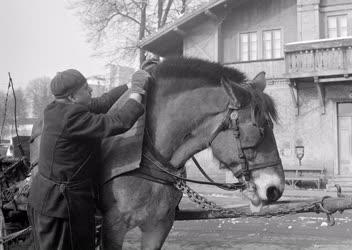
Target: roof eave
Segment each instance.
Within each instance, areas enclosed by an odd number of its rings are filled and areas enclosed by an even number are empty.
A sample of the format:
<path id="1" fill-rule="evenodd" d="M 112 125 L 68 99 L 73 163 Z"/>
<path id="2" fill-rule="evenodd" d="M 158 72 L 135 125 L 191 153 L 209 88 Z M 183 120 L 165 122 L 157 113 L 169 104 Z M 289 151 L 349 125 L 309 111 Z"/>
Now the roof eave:
<path id="1" fill-rule="evenodd" d="M 201 15 L 206 15 L 205 13 L 218 6 L 223 3 L 225 3 L 229 0 L 216 0 L 205 6 L 201 8 L 200 8 L 194 12 L 184 16 L 180 18 L 171 24 L 166 26 L 154 34 L 150 36 L 145 38 L 138 43 L 138 47 L 152 52 L 153 52 L 150 47 L 148 50 L 148 45 L 150 45 L 166 35 L 174 33 L 178 33 L 180 29 L 182 32 L 182 27 L 186 24 L 190 25 L 190 22 L 194 20 Z"/>

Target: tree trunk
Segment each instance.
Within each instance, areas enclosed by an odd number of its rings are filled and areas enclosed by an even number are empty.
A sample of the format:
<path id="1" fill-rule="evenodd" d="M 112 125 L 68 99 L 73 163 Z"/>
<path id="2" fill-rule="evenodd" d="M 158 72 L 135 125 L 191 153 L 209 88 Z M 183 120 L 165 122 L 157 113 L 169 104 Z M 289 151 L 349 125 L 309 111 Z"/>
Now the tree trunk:
<path id="1" fill-rule="evenodd" d="M 146 21 L 146 14 L 147 2 L 145 1 L 142 2 L 141 11 L 141 19 L 139 33 L 139 41 L 143 39 L 145 35 Z M 140 52 L 139 61 L 140 65 L 144 62 L 146 57 L 145 54 L 145 50 L 141 49 L 140 48 Z"/>
<path id="2" fill-rule="evenodd" d="M 0 206 L 1 204 L 0 211 L 0 238 L 5 237 L 6 235 L 5 226 L 5 222 L 2 210 L 2 205 L 0 200 Z M 4 246 L 1 242 L 0 245 L 0 250 L 4 250 Z"/>
<path id="3" fill-rule="evenodd" d="M 171 6 L 173 2 L 173 0 L 168 0 L 167 6 L 166 6 L 163 17 L 162 16 L 161 27 L 165 25 L 167 20 L 168 14 L 170 10 Z"/>
<path id="4" fill-rule="evenodd" d="M 164 0 L 158 0 L 158 8 L 157 6 L 158 10 L 157 16 L 158 20 L 158 30 L 161 26 L 161 23 L 163 11 L 163 4 Z"/>

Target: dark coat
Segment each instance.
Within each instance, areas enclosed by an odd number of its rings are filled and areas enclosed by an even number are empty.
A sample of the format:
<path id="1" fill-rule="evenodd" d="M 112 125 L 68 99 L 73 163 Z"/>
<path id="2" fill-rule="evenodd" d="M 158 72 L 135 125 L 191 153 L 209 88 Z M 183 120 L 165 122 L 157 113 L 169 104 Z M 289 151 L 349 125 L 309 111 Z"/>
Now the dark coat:
<path id="1" fill-rule="evenodd" d="M 91 216 L 95 209 L 93 184 L 99 171 L 99 166 L 97 158 L 100 145 L 100 139 L 118 134 L 123 133 L 130 129 L 144 111 L 143 105 L 131 99 L 127 101 L 125 105 L 113 115 L 101 114 L 106 113 L 119 97 L 128 89 L 125 85 L 114 89 L 101 97 L 93 99 L 90 107 L 78 104 L 54 102 L 48 105 L 44 112 L 44 124 L 42 133 L 40 146 L 39 169 L 38 174 L 33 178 L 31 188 L 29 199 L 30 206 L 41 214 L 59 218 L 68 218 L 69 214 L 68 206 L 72 210 L 82 210 Z"/>

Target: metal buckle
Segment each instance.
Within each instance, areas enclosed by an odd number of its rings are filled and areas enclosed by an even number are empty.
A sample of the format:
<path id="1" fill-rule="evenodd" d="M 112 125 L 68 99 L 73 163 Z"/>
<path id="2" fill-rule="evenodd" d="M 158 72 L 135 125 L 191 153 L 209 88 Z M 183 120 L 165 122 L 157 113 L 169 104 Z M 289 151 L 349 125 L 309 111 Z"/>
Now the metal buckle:
<path id="1" fill-rule="evenodd" d="M 230 115 L 230 119 L 233 120 L 237 120 L 238 118 L 238 112 L 237 111 L 233 111 Z"/>

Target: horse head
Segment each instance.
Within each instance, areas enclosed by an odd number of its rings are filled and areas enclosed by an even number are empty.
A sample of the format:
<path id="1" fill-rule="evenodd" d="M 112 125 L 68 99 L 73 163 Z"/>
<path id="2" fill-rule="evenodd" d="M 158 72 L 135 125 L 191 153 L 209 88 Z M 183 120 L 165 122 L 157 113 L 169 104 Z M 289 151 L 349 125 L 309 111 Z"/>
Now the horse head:
<path id="1" fill-rule="evenodd" d="M 261 205 L 263 201 L 277 201 L 281 196 L 284 189 L 284 174 L 273 132 L 273 124 L 277 119 L 277 114 L 273 100 L 263 92 L 265 88 L 265 74 L 261 73 L 251 81 L 247 81 L 244 75 L 240 71 L 217 64 L 196 59 L 179 58 L 175 59 L 168 59 L 158 65 L 154 71 L 154 77 L 155 81 L 148 97 L 146 123 L 149 138 L 155 149 L 163 158 L 168 160 L 175 169 L 180 169 L 191 156 L 207 148 L 211 149 L 215 158 L 247 186 L 248 196 L 255 206 Z"/>
<path id="2" fill-rule="evenodd" d="M 211 145 L 214 156 L 222 161 L 224 167 L 228 169 L 239 179 L 245 181 L 252 187 L 255 194 L 249 193 L 253 205 L 259 205 L 261 201 L 273 202 L 279 199 L 284 191 L 284 174 L 273 131 L 273 121 L 277 122 L 277 112 L 273 100 L 263 92 L 266 86 L 265 79 L 265 73 L 261 71 L 253 80 L 241 85 L 237 84 L 226 79 L 222 79 L 222 84 L 229 98 L 229 104 L 228 111 L 230 114 L 224 129 L 215 137 Z"/>

